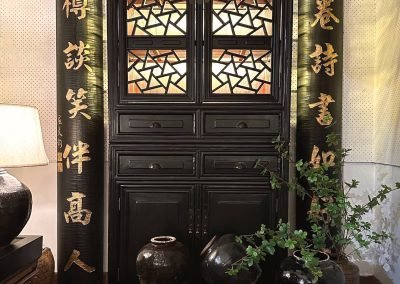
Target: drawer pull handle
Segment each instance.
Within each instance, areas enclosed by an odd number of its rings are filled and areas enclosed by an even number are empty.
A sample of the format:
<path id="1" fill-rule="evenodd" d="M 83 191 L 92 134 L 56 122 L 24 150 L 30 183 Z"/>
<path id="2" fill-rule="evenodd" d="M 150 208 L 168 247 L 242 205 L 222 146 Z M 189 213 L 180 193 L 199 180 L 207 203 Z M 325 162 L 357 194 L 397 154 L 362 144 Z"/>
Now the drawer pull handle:
<path id="1" fill-rule="evenodd" d="M 151 163 L 149 167 L 151 169 L 160 169 L 161 168 L 160 164 L 156 163 Z"/>
<path id="2" fill-rule="evenodd" d="M 161 128 L 161 124 L 158 122 L 152 122 L 149 127 L 152 128 Z"/>
<path id="3" fill-rule="evenodd" d="M 242 162 L 237 162 L 239 163 L 236 163 L 234 167 L 239 170 L 246 169 L 246 165 Z"/>
<path id="4" fill-rule="evenodd" d="M 242 121 L 238 123 L 236 127 L 241 129 L 248 128 L 248 126 L 246 122 Z"/>

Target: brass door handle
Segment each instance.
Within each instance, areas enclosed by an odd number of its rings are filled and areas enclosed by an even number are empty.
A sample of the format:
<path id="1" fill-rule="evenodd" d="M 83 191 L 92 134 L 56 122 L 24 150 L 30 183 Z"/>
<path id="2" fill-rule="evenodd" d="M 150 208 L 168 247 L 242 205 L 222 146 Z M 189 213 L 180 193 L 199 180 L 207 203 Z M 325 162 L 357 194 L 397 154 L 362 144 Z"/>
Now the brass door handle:
<path id="1" fill-rule="evenodd" d="M 161 168 L 160 164 L 156 163 L 151 163 L 149 167 L 151 169 L 160 169 Z"/>
<path id="2" fill-rule="evenodd" d="M 149 126 L 149 128 L 161 128 L 161 124 L 158 122 L 152 122 Z"/>
<path id="3" fill-rule="evenodd" d="M 241 129 L 248 128 L 248 124 L 246 122 L 242 121 L 240 121 L 236 126 L 236 127 Z"/>
<path id="4" fill-rule="evenodd" d="M 234 166 L 236 170 L 237 169 L 240 170 L 245 169 L 247 168 L 245 164 L 246 163 L 241 162 L 237 162 Z"/>

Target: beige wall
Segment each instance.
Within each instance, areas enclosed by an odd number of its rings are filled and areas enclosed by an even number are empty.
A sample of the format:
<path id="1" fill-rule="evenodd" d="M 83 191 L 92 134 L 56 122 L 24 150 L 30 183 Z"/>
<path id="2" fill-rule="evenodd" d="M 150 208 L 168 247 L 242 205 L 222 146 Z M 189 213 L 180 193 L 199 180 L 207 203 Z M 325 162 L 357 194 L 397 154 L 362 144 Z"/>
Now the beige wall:
<path id="1" fill-rule="evenodd" d="M 343 126 L 344 146 L 353 149 L 345 169 L 347 179 L 355 178 L 361 181 L 360 187 L 354 194 L 354 202 L 365 201 L 368 194 L 374 195 L 382 184 L 393 186 L 396 181 L 400 181 L 400 54 L 397 49 L 400 44 L 400 6 L 398 0 L 379 1 L 373 0 L 353 0 L 344 2 L 345 7 L 344 31 L 344 75 Z M 400 217 L 399 205 L 400 199 L 400 191 L 392 194 L 383 205 L 365 218 L 373 224 L 374 229 L 393 233 L 396 237 L 394 241 L 379 245 L 373 245 L 362 251 L 362 257 L 363 261 L 360 265 L 362 274 L 377 274 L 383 283 L 400 283 L 400 264 L 399 260 L 400 248 L 400 225 L 397 221 Z"/>

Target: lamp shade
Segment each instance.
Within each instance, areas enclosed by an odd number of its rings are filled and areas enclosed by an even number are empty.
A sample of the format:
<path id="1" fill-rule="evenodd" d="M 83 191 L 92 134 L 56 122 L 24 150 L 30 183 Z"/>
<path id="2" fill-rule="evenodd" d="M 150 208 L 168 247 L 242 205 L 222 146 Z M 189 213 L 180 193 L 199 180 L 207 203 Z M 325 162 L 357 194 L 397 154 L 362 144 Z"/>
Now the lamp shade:
<path id="1" fill-rule="evenodd" d="M 48 159 L 44 147 L 38 111 L 35 107 L 16 105 L 0 104 L 0 167 L 4 168 L 11 167 L 36 166 L 48 164 Z"/>

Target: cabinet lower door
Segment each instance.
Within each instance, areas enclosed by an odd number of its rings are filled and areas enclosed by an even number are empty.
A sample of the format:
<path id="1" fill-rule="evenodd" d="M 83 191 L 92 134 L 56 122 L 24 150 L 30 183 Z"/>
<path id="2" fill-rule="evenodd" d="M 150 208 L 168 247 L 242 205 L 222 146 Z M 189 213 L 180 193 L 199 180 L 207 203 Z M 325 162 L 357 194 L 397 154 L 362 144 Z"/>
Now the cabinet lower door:
<path id="1" fill-rule="evenodd" d="M 275 224 L 275 202 L 274 193 L 265 186 L 242 186 L 234 185 L 232 186 L 203 186 L 202 195 L 203 216 L 202 220 L 203 233 L 202 231 L 203 243 L 207 243 L 215 234 L 219 236 L 228 233 L 232 233 L 236 235 L 253 233 L 260 228 L 260 224 L 264 224 L 268 227 L 272 228 Z M 262 280 L 258 283 L 273 283 L 274 271 L 276 268 L 277 260 L 271 257 L 262 265 L 263 273 Z"/>
<path id="2" fill-rule="evenodd" d="M 136 257 L 141 247 L 149 242 L 152 237 L 157 236 L 174 236 L 191 249 L 192 243 L 190 231 L 193 223 L 193 187 L 189 186 L 175 186 L 137 185 L 120 185 L 121 208 L 120 217 L 120 262 L 121 273 L 120 277 L 121 283 L 136 283 L 137 279 L 136 272 Z"/>

